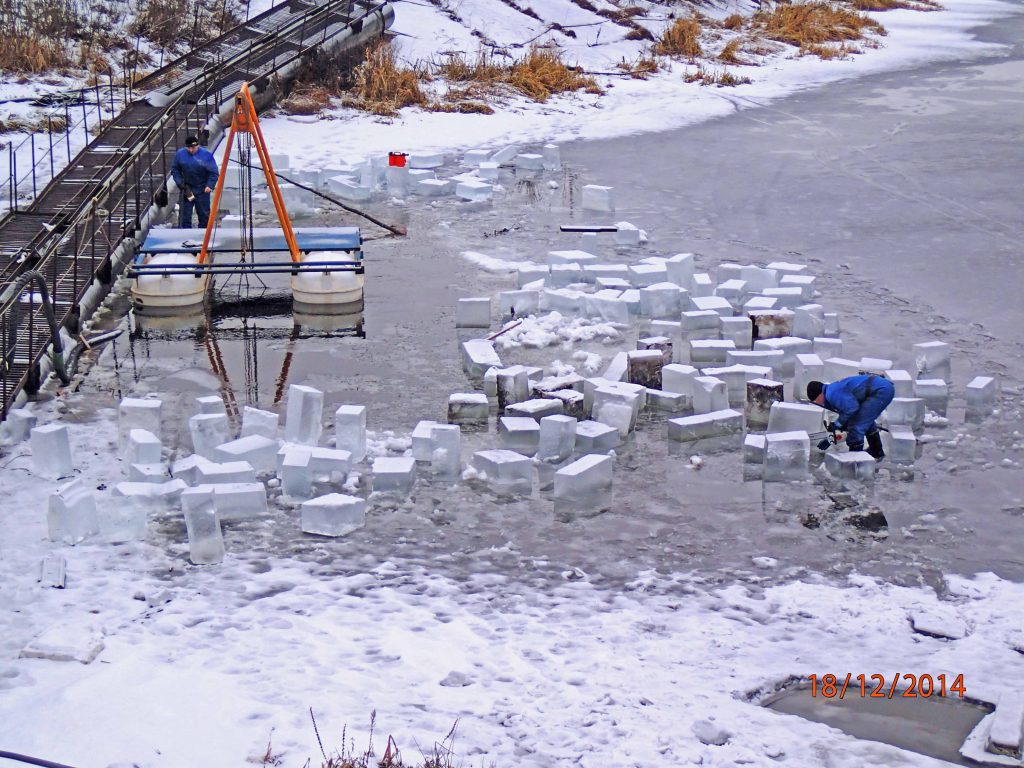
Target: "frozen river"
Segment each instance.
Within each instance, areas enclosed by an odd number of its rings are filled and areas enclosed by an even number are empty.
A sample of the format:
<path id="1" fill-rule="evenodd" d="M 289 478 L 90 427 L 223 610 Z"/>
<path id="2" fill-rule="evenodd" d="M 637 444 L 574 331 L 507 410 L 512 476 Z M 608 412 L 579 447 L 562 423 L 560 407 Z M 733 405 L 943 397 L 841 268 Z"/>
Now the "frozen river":
<path id="1" fill-rule="evenodd" d="M 976 374 L 997 372 L 1011 391 L 1021 379 L 1022 198 L 1024 101 L 1024 19 L 1020 15 L 982 32 L 982 37 L 1014 43 L 1012 55 L 876 76 L 835 85 L 670 133 L 564 145 L 559 187 L 508 176 L 506 195 L 483 209 L 454 203 L 374 208 L 378 216 L 408 222 L 409 238 L 368 242 L 366 309 L 337 336 L 310 327 L 295 331 L 286 300 L 278 309 L 264 302 L 182 322 L 179 330 L 137 318 L 132 342 L 118 341 L 119 369 L 106 362 L 83 387 L 96 393 L 160 391 L 178 399 L 177 426 L 183 428 L 198 384 L 217 379 L 181 373 L 188 368 L 223 371 L 237 403 L 273 407 L 283 382 L 311 384 L 327 392 L 325 413 L 341 403 L 367 404 L 370 429 L 406 437 L 420 419 L 443 419 L 447 394 L 470 388 L 461 369 L 457 342 L 473 335 L 453 328 L 455 299 L 514 288 L 514 275 L 488 274 L 459 256 L 468 249 L 511 260 L 542 260 L 549 249 L 575 247 L 576 238 L 558 233 L 558 224 L 604 221 L 578 209 L 582 183 L 614 185 L 619 205 L 614 217 L 646 228 L 651 243 L 625 260 L 694 250 L 705 269 L 721 262 L 806 261 L 819 276 L 820 302 L 841 313 L 846 357 L 885 356 L 910 369 L 911 344 L 940 338 L 954 348 L 954 389 L 949 426 L 928 426 L 928 443 L 912 480 L 896 478 L 884 468 L 874 486 L 846 497 L 811 483 L 795 486 L 744 481 L 740 451 L 709 454 L 701 470 L 688 468 L 689 451 L 670 453 L 663 419 L 648 418 L 618 456 L 611 510 L 583 519 L 557 515 L 546 493 L 512 500 L 496 498 L 471 486 L 423 482 L 408 505 L 372 510 L 365 529 L 339 542 L 308 541 L 296 523 L 239 525 L 226 533 L 229 552 L 288 553 L 346 569 L 374 560 L 402 558 L 452 573 L 497 571 L 534 585 L 578 567 L 597 584 L 616 585 L 642 571 L 695 571 L 716 582 L 750 570 L 753 556 L 777 559 L 775 578 L 860 571 L 907 584 L 938 584 L 940 573 L 991 570 L 1007 578 L 1024 579 L 1024 486 L 1019 469 L 1000 466 L 1005 457 L 1021 461 L 1019 401 L 982 425 L 963 425 L 963 385 Z M 556 359 L 572 363 L 572 350 L 549 348 L 503 352 L 503 361 L 547 366 Z M 889 529 L 869 532 L 841 521 L 851 510 L 884 512 Z M 636 325 L 617 342 L 579 345 L 606 358 L 633 345 Z M 463 455 L 498 444 L 492 421 L 491 432 L 465 434 Z M 603 260 L 618 261 L 609 244 Z M 721 98 L 742 101 L 726 88 Z"/>

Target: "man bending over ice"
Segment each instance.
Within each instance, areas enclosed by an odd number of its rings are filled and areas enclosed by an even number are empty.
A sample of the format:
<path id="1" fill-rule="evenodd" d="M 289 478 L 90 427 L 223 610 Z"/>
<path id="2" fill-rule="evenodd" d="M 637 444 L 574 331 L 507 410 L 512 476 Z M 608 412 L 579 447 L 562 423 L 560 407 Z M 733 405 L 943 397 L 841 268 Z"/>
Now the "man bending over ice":
<path id="1" fill-rule="evenodd" d="M 865 436 L 868 444 L 867 453 L 879 461 L 885 456 L 880 433 L 875 421 L 895 397 L 894 385 L 883 376 L 874 374 L 858 374 L 827 384 L 817 381 L 808 382 L 806 391 L 808 400 L 838 414 L 838 418 L 833 424 L 836 440 L 842 439 L 842 432 L 846 431 L 846 442 L 851 451 L 863 451 Z"/>

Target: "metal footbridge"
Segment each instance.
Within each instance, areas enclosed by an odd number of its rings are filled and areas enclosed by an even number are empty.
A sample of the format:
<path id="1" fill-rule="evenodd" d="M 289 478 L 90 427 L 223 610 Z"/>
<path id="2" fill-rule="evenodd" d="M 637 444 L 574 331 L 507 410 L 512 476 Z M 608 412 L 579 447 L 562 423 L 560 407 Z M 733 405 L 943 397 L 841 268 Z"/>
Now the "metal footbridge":
<path id="1" fill-rule="evenodd" d="M 189 133 L 216 140 L 241 84 L 248 81 L 262 107 L 274 99 L 278 84 L 294 74 L 309 55 L 324 47 L 357 46 L 384 32 L 394 19 L 388 2 L 358 2 L 354 0 L 289 0 L 236 27 L 137 82 L 134 87 L 140 93 L 89 142 L 43 189 L 24 204 L 19 199 L 17 171 L 11 170 L 10 209 L 0 221 L 0 418 L 5 418 L 20 392 L 34 393 L 46 368 L 46 352 L 52 340 L 40 291 L 30 290 L 28 277 L 38 273 L 45 280 L 59 324 L 73 336 L 78 333 L 79 318 L 89 313 L 108 292 L 114 277 L 135 252 L 151 220 L 170 204 L 167 181 L 174 154 Z M 44 166 L 53 167 L 53 152 L 64 149 L 51 141 L 50 156 L 33 157 L 31 173 Z"/>

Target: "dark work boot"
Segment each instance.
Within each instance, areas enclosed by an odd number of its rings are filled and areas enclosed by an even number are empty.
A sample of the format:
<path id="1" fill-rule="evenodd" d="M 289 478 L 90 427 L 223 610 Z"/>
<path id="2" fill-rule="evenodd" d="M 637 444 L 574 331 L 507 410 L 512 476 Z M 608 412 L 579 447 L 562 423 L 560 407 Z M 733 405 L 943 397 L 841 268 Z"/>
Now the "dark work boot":
<path id="1" fill-rule="evenodd" d="M 876 428 L 866 434 L 867 446 L 866 452 L 878 461 L 881 461 L 885 455 L 879 430 Z"/>

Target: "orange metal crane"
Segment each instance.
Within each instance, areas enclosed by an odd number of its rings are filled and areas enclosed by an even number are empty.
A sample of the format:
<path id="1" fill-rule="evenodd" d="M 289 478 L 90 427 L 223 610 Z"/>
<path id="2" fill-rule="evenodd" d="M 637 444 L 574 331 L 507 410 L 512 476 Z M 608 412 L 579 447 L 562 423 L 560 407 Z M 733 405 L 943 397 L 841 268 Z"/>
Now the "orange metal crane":
<path id="1" fill-rule="evenodd" d="M 288 216 L 266 144 L 260 129 L 256 109 L 247 83 L 243 83 L 236 99 L 218 180 L 212 202 L 208 222 L 198 260 L 198 264 L 204 264 L 208 259 L 208 249 L 216 223 L 216 218 L 224 186 L 233 143 L 237 134 L 244 134 L 250 137 L 257 151 L 259 158 L 284 236 L 290 252 L 292 262 L 297 263 L 301 261 L 299 250 L 289 216 Z"/>

